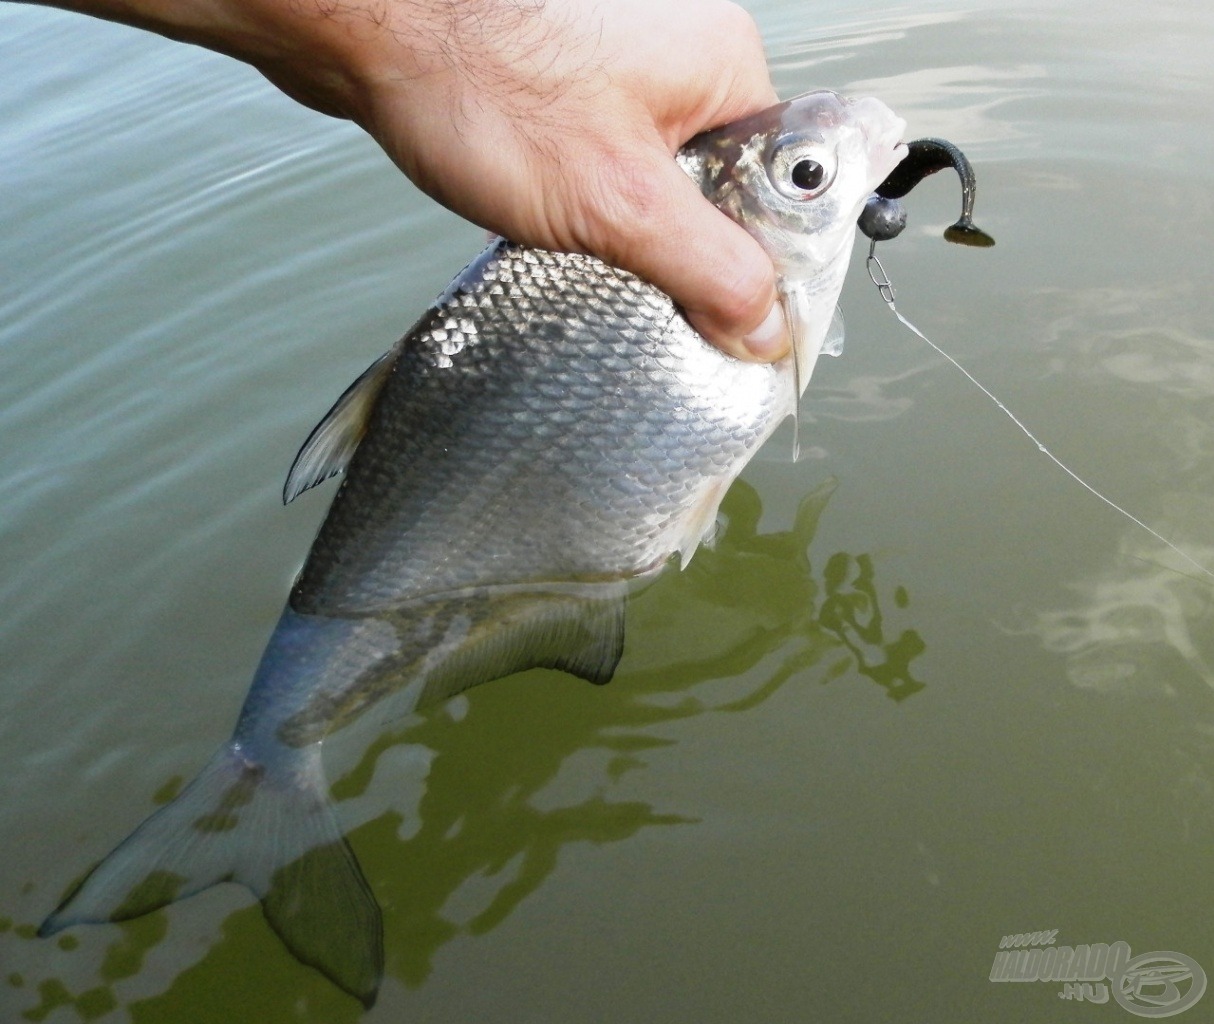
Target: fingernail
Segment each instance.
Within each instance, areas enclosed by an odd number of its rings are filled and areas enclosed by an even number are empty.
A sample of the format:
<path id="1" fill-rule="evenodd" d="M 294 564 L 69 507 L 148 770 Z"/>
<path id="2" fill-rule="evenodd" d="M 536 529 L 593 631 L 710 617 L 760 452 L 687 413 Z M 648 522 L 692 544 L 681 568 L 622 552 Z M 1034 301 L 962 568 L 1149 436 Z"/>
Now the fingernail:
<path id="1" fill-rule="evenodd" d="M 764 361 L 773 361 L 783 356 L 790 348 L 790 341 L 780 302 L 776 301 L 759 327 L 743 338 L 743 345 L 754 358 Z"/>

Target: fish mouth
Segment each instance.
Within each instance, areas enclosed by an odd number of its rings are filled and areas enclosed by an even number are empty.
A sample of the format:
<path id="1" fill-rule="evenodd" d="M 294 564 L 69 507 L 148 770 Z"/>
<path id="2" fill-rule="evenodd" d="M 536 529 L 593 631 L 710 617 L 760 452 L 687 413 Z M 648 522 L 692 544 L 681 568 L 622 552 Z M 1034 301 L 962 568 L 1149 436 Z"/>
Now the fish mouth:
<path id="1" fill-rule="evenodd" d="M 871 161 L 878 183 L 884 179 L 909 153 L 908 145 L 903 139 L 907 123 L 899 117 L 896 124 L 888 126 L 877 134 L 865 133 Z"/>
<path id="2" fill-rule="evenodd" d="M 886 104 L 874 97 L 864 97 L 852 101 L 852 113 L 861 130 L 878 182 L 882 180 L 908 153 L 907 144 L 903 141 L 907 126 L 906 121 L 893 113 Z"/>

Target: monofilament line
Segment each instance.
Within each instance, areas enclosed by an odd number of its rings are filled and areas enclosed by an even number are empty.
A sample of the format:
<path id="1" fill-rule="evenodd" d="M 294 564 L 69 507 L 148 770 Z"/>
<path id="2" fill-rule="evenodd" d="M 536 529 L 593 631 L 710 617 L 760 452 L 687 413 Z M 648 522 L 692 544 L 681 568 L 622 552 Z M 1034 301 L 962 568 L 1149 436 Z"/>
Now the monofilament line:
<path id="1" fill-rule="evenodd" d="M 883 266 L 875 254 L 875 241 L 871 244 L 866 266 L 870 277 L 884 302 L 900 322 L 958 370 L 999 408 L 1053 463 L 1094 496 L 1143 530 L 1206 576 L 1214 580 L 1214 573 L 1141 520 L 1096 489 L 1053 454 L 1007 406 L 953 357 L 930 339 L 897 310 L 894 300 L 896 294 Z"/>

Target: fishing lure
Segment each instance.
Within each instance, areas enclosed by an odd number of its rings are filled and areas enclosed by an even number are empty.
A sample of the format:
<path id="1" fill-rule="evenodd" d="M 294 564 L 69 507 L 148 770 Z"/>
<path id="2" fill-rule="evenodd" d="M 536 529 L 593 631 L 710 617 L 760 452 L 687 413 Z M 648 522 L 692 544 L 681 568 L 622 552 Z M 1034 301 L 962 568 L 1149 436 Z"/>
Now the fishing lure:
<path id="1" fill-rule="evenodd" d="M 869 276 L 883 301 L 898 321 L 957 369 L 1004 413 L 1031 442 L 1059 468 L 1102 502 L 1140 528 L 1207 577 L 1214 579 L 1214 572 L 1200 563 L 1139 518 L 1105 495 L 1062 461 L 991 391 L 956 359 L 929 338 L 896 308 L 894 286 L 876 253 L 876 243 L 896 238 L 906 226 L 907 216 L 902 199 L 926 177 L 950 166 L 956 170 L 962 185 L 962 211 L 957 221 L 945 230 L 944 238 L 950 242 L 987 249 L 995 244 L 994 238 L 974 225 L 972 217 L 976 193 L 976 178 L 971 164 L 960 149 L 944 139 L 926 138 L 908 143 L 908 154 L 866 202 L 858 219 L 858 227 L 871 240 L 866 265 Z"/>

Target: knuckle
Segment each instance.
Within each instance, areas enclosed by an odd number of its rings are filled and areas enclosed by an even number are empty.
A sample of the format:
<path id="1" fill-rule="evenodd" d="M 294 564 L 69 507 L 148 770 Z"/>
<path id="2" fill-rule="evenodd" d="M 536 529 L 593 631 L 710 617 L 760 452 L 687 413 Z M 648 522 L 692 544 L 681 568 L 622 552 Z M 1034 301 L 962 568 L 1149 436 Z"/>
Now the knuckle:
<path id="1" fill-rule="evenodd" d="M 723 247 L 713 253 L 714 259 L 705 265 L 704 281 L 712 283 L 701 291 L 702 302 L 697 311 L 710 322 L 721 336 L 743 337 L 760 326 L 767 316 L 776 297 L 775 272 L 771 262 L 756 248 L 731 246 Z"/>
<path id="2" fill-rule="evenodd" d="M 722 268 L 717 278 L 717 286 L 713 294 L 715 317 L 724 325 L 744 333 L 758 326 L 767 314 L 774 297 L 774 291 L 770 282 L 756 280 L 755 275 L 748 273 L 739 273 L 737 268 Z"/>
<path id="3" fill-rule="evenodd" d="M 722 66 L 729 69 L 728 74 L 720 78 L 720 86 L 736 99 L 745 104 L 753 103 L 756 98 L 769 96 L 774 100 L 763 40 L 758 26 L 749 12 L 733 3 L 724 3 L 720 21 L 724 27 L 720 34 L 721 44 L 725 50 L 720 60 Z"/>
<path id="4" fill-rule="evenodd" d="M 720 16 L 724 28 L 728 30 L 730 39 L 744 47 L 762 48 L 761 34 L 753 17 L 746 9 L 735 3 L 727 1 L 723 3 Z"/>

